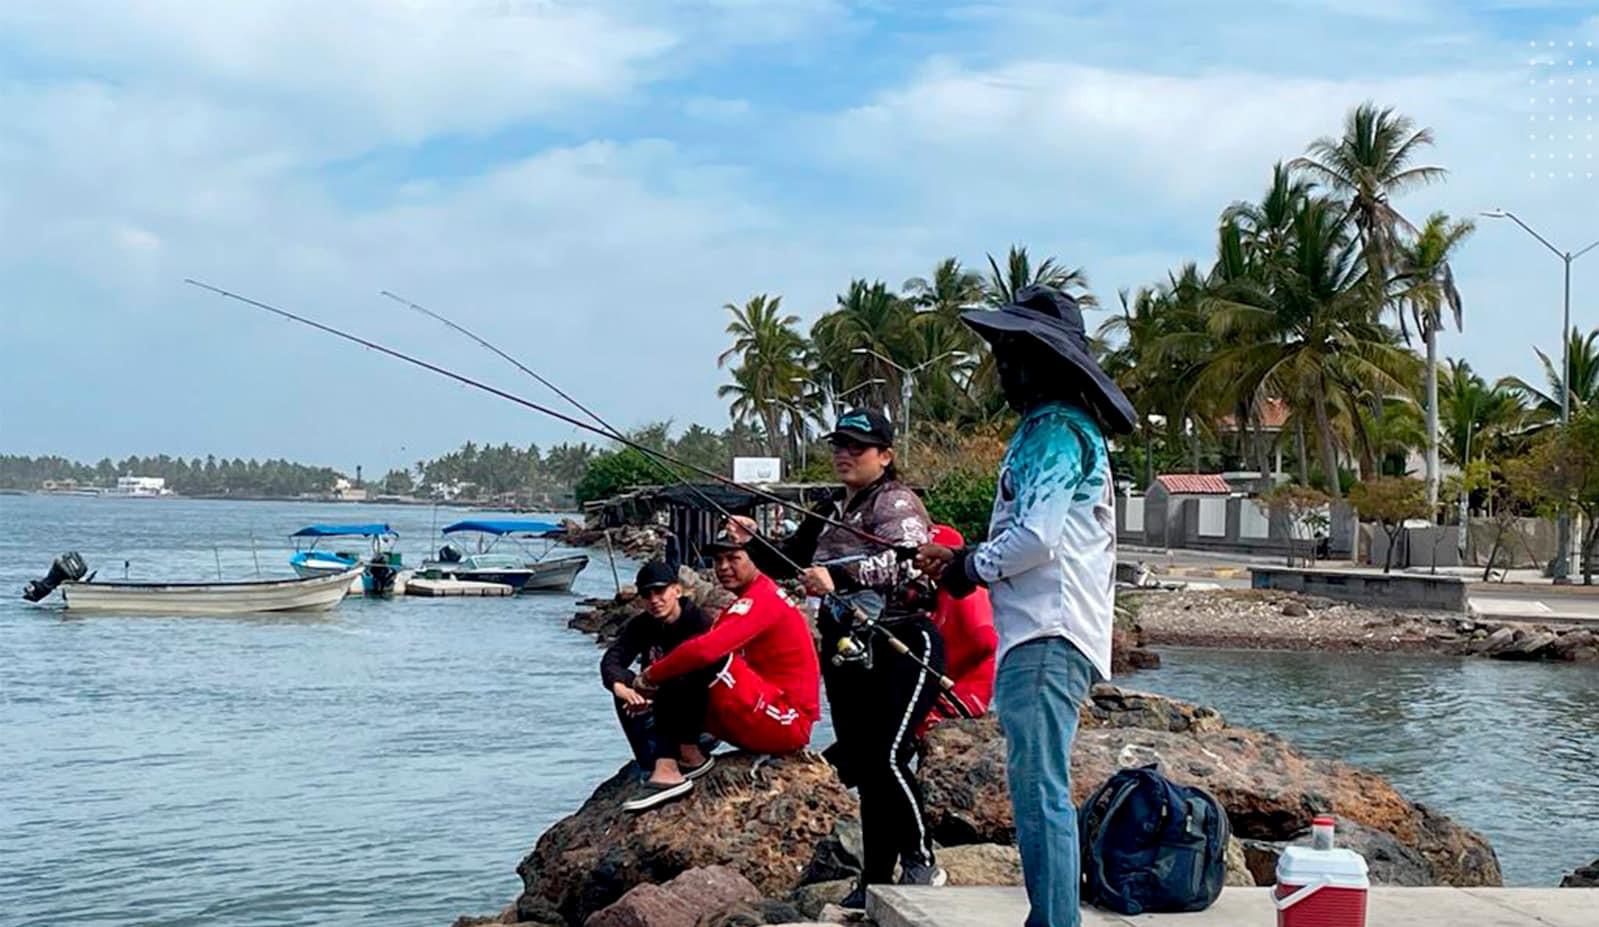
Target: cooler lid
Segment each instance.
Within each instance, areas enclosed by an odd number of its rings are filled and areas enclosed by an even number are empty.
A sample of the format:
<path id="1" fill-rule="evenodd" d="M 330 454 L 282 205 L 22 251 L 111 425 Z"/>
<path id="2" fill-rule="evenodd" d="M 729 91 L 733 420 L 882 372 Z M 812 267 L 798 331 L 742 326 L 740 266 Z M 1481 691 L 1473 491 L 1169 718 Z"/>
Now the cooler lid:
<path id="1" fill-rule="evenodd" d="M 1289 846 L 1279 857 L 1276 869 L 1277 883 L 1303 886 L 1323 880 L 1334 887 L 1357 888 L 1369 888 L 1366 860 L 1354 851 L 1344 848 L 1317 850 L 1307 846 Z"/>

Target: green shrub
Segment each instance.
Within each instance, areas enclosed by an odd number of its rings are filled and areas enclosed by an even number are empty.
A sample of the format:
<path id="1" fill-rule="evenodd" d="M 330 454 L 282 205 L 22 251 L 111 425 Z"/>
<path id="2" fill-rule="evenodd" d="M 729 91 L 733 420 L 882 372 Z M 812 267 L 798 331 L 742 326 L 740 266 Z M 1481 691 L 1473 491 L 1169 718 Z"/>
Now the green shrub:
<path id="1" fill-rule="evenodd" d="M 619 451 L 600 454 L 588 463 L 586 471 L 575 486 L 574 495 L 579 504 L 612 496 L 631 487 L 643 485 L 658 485 L 671 482 L 666 470 L 642 452 L 630 448 Z"/>
<path id="2" fill-rule="evenodd" d="M 927 490 L 925 503 L 933 523 L 948 525 L 961 532 L 968 543 L 976 543 L 986 539 L 996 488 L 996 476 L 992 473 L 975 473 L 968 470 L 955 470 L 944 475 Z"/>

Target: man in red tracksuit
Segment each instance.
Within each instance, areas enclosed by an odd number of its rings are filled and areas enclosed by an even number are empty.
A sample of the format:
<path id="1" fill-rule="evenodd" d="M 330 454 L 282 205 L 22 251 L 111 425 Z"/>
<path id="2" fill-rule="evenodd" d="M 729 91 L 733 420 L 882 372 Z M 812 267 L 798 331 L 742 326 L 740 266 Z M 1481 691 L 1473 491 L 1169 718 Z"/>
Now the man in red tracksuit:
<path id="1" fill-rule="evenodd" d="M 937 594 L 932 620 L 945 642 L 945 673 L 954 681 L 953 696 L 959 698 L 970 716 L 980 716 L 987 713 L 992 697 L 995 675 L 995 654 L 998 642 L 991 605 L 986 590 L 980 589 L 963 598 L 957 598 L 941 588 Z M 951 693 L 941 694 L 926 718 L 917 729 L 916 736 L 921 739 L 939 721 L 965 716 L 950 701 Z M 955 549 L 964 548 L 964 539 L 956 529 L 943 525 L 933 525 L 931 531 L 932 542 Z"/>
<path id="2" fill-rule="evenodd" d="M 724 609 L 708 632 L 684 642 L 647 668 L 637 679 L 647 689 L 675 677 L 707 668 L 713 669 L 705 729 L 714 736 L 744 750 L 769 754 L 791 753 L 808 746 L 812 727 L 818 718 L 820 666 L 812 635 L 803 615 L 782 594 L 774 581 L 757 570 L 740 541 L 724 533 L 706 548 L 713 556 L 715 575 L 720 584 L 740 597 Z"/>

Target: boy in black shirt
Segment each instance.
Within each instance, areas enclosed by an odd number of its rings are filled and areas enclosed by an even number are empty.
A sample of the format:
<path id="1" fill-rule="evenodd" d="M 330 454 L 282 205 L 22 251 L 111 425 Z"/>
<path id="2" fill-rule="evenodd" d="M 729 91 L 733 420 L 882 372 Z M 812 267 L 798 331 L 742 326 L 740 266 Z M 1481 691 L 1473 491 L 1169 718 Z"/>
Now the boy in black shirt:
<path id="1" fill-rule="evenodd" d="M 686 640 L 707 631 L 713 622 L 693 602 L 684 600 L 676 571 L 659 560 L 642 566 L 635 584 L 646 612 L 633 618 L 605 652 L 600 665 L 603 684 L 615 698 L 617 713 L 639 766 L 650 775 L 639 792 L 623 804 L 627 811 L 642 811 L 690 792 L 694 780 L 709 770 L 715 762 L 700 749 L 699 741 L 708 702 L 708 681 L 696 672 L 667 683 L 648 698 L 633 688 L 635 662 L 643 669 Z"/>

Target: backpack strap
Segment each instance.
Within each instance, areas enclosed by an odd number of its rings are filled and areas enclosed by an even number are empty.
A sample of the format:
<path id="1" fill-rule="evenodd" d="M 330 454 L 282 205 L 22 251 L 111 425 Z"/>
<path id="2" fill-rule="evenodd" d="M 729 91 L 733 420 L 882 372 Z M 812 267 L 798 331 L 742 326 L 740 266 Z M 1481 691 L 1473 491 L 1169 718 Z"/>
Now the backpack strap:
<path id="1" fill-rule="evenodd" d="M 1096 823 L 1101 824 L 1112 819 L 1116 813 L 1147 780 L 1140 770 L 1123 770 L 1115 775 L 1092 796 L 1096 801 L 1119 777 L 1121 781 L 1102 814 L 1098 815 Z M 1104 843 L 1106 839 L 1106 827 L 1096 826 L 1090 853 L 1093 869 L 1093 884 L 1103 887 L 1106 894 L 1127 902 L 1125 890 L 1112 889 L 1104 865 Z"/>

